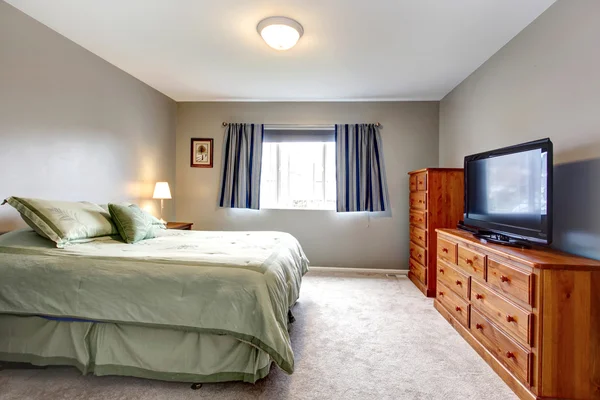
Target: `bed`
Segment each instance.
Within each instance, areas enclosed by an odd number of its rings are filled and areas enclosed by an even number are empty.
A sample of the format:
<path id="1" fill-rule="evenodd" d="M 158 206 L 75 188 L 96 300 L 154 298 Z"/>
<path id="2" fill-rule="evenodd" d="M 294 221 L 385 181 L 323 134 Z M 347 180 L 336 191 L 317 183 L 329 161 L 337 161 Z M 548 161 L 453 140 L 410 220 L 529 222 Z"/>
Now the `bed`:
<path id="1" fill-rule="evenodd" d="M 164 230 L 155 238 L 128 245 L 110 235 L 89 242 L 57 248 L 56 244 L 27 229 L 0 235 L 0 360 L 45 365 L 73 365 L 85 374 L 108 375 L 124 375 L 155 379 L 189 382 L 216 382 L 238 380 L 253 383 L 267 375 L 273 362 L 290 375 L 294 369 L 294 359 L 287 326 L 293 318 L 290 310 L 298 298 L 302 277 L 308 271 L 308 262 L 297 240 L 289 234 L 276 232 L 217 232 Z"/>

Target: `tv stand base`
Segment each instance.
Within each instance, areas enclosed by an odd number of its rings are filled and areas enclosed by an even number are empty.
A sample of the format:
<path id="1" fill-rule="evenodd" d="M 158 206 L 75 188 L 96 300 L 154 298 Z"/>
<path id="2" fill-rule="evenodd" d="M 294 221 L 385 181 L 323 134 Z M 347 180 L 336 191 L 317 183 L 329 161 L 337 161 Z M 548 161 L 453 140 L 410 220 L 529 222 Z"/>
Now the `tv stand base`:
<path id="1" fill-rule="evenodd" d="M 531 245 L 525 242 L 520 241 L 516 240 L 504 235 L 485 231 L 481 231 L 477 233 L 474 233 L 473 236 L 478 239 L 484 243 L 492 243 L 499 244 L 507 246 L 520 248 L 524 249 L 528 249 L 532 247 Z"/>

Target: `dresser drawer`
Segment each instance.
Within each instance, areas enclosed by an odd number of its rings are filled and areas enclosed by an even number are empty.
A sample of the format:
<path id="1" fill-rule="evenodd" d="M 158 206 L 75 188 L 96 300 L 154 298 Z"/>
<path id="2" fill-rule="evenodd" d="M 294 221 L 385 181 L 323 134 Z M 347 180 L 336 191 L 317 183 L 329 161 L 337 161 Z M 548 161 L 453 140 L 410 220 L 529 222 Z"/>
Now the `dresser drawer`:
<path id="1" fill-rule="evenodd" d="M 450 264 L 438 259 L 437 262 L 437 280 L 443 283 L 456 293 L 462 298 L 466 300 L 469 298 L 470 280 L 469 276 L 450 266 Z"/>
<path id="2" fill-rule="evenodd" d="M 427 259 L 426 255 L 427 251 L 423 248 L 411 242 L 409 246 L 409 251 L 410 257 L 422 264 L 422 265 L 427 266 Z"/>
<path id="3" fill-rule="evenodd" d="M 421 172 L 423 173 L 416 174 L 417 182 L 417 190 L 420 191 L 426 191 L 427 189 L 427 173 L 425 172 Z"/>
<path id="4" fill-rule="evenodd" d="M 411 210 L 409 214 L 409 220 L 410 224 L 421 228 L 426 228 L 426 212 L 422 211 Z"/>
<path id="5" fill-rule="evenodd" d="M 468 327 L 469 325 L 469 309 L 470 305 L 442 283 L 438 279 L 437 286 L 437 291 L 436 298 L 463 326 Z"/>
<path id="6" fill-rule="evenodd" d="M 416 261 L 412 259 L 409 259 L 409 269 L 412 273 L 418 280 L 424 284 L 428 283 L 427 282 L 427 269 L 422 265 Z"/>
<path id="7" fill-rule="evenodd" d="M 462 269 L 466 271 L 471 275 L 476 276 L 484 280 L 485 278 L 485 269 L 487 256 L 468 249 L 462 246 L 458 246 L 458 264 Z"/>
<path id="8" fill-rule="evenodd" d="M 456 264 L 457 260 L 457 244 L 446 240 L 438 236 L 437 245 L 437 256 L 451 263 Z"/>
<path id="9" fill-rule="evenodd" d="M 520 345 L 504 333 L 474 308 L 471 309 L 471 322 L 470 331 L 492 354 L 516 376 L 524 383 L 531 383 L 532 357 L 532 353 Z"/>
<path id="10" fill-rule="evenodd" d="M 409 196 L 409 203 L 411 208 L 416 209 L 424 210 L 427 208 L 426 205 L 426 192 L 412 192 Z"/>
<path id="11" fill-rule="evenodd" d="M 410 226 L 410 240 L 424 248 L 428 247 L 427 246 L 427 238 L 426 231 L 422 229 L 418 228 L 414 226 Z"/>
<path id="12" fill-rule="evenodd" d="M 409 187 L 411 192 L 417 191 L 417 178 L 415 174 L 409 176 Z"/>
<path id="13" fill-rule="evenodd" d="M 524 344 L 531 344 L 531 314 L 510 302 L 475 280 L 471 280 L 471 301 L 472 305 L 488 317 L 499 326 L 520 342 Z"/>
<path id="14" fill-rule="evenodd" d="M 518 268 L 489 259 L 487 270 L 487 278 L 488 284 L 499 292 L 529 305 L 533 305 L 533 287 L 532 282 L 533 278 L 532 273 L 522 270 Z"/>

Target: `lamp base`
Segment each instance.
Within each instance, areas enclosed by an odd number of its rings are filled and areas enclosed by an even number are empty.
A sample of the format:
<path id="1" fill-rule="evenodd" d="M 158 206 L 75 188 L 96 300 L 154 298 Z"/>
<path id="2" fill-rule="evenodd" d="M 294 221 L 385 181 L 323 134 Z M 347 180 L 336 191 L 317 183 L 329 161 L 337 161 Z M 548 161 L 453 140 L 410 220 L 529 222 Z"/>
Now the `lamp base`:
<path id="1" fill-rule="evenodd" d="M 160 220 L 163 224 L 167 224 L 166 223 L 163 218 L 164 201 L 164 199 L 161 199 L 161 205 L 160 216 Z"/>

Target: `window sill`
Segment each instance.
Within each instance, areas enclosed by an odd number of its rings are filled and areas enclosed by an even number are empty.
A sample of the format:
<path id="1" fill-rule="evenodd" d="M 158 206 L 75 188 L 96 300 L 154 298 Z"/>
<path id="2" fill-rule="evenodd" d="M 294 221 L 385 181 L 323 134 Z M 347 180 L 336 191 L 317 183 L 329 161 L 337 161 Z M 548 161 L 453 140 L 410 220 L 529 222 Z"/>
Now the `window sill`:
<path id="1" fill-rule="evenodd" d="M 294 211 L 327 211 L 336 212 L 336 209 L 322 208 L 298 208 L 288 207 L 290 208 L 282 207 L 261 207 L 260 210 L 273 210 Z"/>

